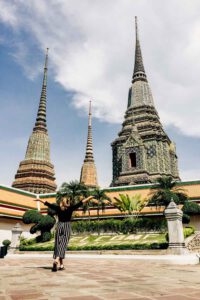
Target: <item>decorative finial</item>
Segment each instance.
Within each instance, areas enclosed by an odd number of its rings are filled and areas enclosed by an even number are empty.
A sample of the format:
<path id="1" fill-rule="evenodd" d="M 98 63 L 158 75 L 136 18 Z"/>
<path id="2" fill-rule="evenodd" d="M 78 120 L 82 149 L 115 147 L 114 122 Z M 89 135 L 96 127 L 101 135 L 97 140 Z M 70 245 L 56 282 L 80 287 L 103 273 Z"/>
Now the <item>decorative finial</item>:
<path id="1" fill-rule="evenodd" d="M 45 62 L 44 69 L 47 69 L 48 63 L 48 54 L 49 48 L 46 48 L 46 53 Z"/>
<path id="2" fill-rule="evenodd" d="M 132 79 L 132 83 L 134 83 L 136 81 L 147 81 L 147 80 L 143 63 L 142 55 L 140 45 L 139 39 L 138 28 L 137 16 L 135 16 L 135 33 L 136 37 L 135 52 L 135 61 L 133 75 Z"/>
<path id="3" fill-rule="evenodd" d="M 46 96 L 47 80 L 48 62 L 48 54 L 49 48 L 46 48 L 46 53 L 45 57 L 44 70 L 43 78 L 42 89 L 41 93 L 39 106 L 36 121 L 35 126 L 33 130 L 35 131 L 38 130 L 47 131 L 46 126 Z"/>
<path id="4" fill-rule="evenodd" d="M 138 38 L 138 27 L 137 20 L 137 16 L 135 16 L 135 27 L 136 37 L 136 41 Z"/>
<path id="5" fill-rule="evenodd" d="M 92 101 L 90 99 L 89 104 L 89 114 L 91 114 L 91 105 Z"/>
<path id="6" fill-rule="evenodd" d="M 88 126 L 91 126 L 92 124 L 92 115 L 91 102 L 92 102 L 90 99 L 89 104 L 89 113 L 88 122 Z"/>

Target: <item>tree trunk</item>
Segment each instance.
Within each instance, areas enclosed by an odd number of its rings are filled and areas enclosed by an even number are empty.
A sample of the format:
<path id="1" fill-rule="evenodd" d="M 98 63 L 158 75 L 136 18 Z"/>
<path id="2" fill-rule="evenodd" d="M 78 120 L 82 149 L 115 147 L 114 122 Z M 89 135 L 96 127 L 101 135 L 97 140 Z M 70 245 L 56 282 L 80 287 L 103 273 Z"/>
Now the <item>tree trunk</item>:
<path id="1" fill-rule="evenodd" d="M 90 207 L 88 207 L 88 211 L 89 219 L 89 224 L 91 220 L 90 211 Z"/>
<path id="2" fill-rule="evenodd" d="M 99 224 L 99 208 L 97 209 L 98 223 L 98 235 L 100 235 Z"/>

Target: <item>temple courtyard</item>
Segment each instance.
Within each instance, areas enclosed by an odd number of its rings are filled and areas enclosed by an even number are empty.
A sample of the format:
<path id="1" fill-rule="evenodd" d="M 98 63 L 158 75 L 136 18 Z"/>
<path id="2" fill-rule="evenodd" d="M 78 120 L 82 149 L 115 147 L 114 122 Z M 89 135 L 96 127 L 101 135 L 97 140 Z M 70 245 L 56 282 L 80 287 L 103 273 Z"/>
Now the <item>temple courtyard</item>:
<path id="1" fill-rule="evenodd" d="M 20 254 L 18 255 L 9 255 L 0 260 L 0 300 L 9 300 L 38 299 L 42 300 L 49 299 L 84 300 L 119 299 L 123 300 L 134 299 L 184 300 L 200 299 L 200 265 L 184 265 L 176 264 L 175 260 L 171 265 L 162 260 L 148 260 L 148 256 L 144 259 L 134 259 L 132 255 L 67 255 L 65 262 L 66 270 L 53 273 L 51 271 L 51 254 L 30 254 L 28 255 Z"/>

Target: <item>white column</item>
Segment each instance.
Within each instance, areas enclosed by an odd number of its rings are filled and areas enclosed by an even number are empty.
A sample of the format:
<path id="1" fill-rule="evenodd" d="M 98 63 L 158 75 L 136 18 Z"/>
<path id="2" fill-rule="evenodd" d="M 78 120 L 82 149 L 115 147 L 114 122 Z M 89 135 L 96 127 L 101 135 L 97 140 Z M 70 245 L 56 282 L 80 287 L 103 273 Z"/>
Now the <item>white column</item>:
<path id="1" fill-rule="evenodd" d="M 13 227 L 11 231 L 12 231 L 12 238 L 10 248 L 11 252 L 12 252 L 18 248 L 19 248 L 20 241 L 20 237 L 22 232 L 23 231 L 21 226 L 20 223 L 15 223 L 17 224 Z"/>
<path id="2" fill-rule="evenodd" d="M 167 220 L 168 229 L 169 243 L 168 252 L 172 254 L 185 254 L 189 251 L 185 248 L 184 236 L 183 232 L 182 217 L 183 213 L 177 206 L 174 201 L 171 201 L 167 208 L 166 208 L 164 213 Z"/>
<path id="3" fill-rule="evenodd" d="M 39 212 L 40 210 L 40 205 L 39 196 L 38 193 L 36 197 L 37 200 L 36 204 L 37 202 L 37 208 Z"/>

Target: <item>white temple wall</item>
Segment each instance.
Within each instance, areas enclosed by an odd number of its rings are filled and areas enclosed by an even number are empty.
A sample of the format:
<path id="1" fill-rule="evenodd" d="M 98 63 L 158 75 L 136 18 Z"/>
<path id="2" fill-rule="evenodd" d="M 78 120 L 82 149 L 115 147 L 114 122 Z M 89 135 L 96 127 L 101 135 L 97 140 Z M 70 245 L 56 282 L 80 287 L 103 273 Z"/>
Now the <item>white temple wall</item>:
<path id="1" fill-rule="evenodd" d="M 11 233 L 12 228 L 17 224 L 15 223 L 20 223 L 20 226 L 21 224 L 23 230 L 22 235 L 23 237 L 28 238 L 33 238 L 35 235 L 30 234 L 29 229 L 30 231 L 30 228 L 33 224 L 28 225 L 24 224 L 21 220 L 13 219 L 9 219 L 1 217 L 0 218 L 0 246 L 2 245 L 2 241 L 6 239 L 10 240 L 11 242 L 12 235 L 12 231 Z"/>

